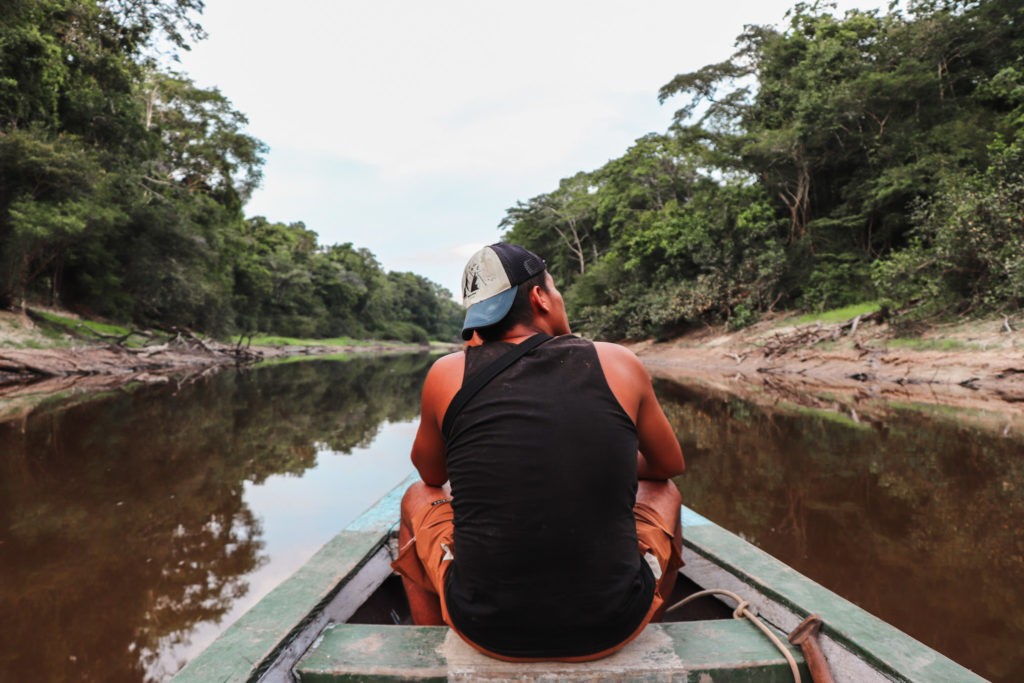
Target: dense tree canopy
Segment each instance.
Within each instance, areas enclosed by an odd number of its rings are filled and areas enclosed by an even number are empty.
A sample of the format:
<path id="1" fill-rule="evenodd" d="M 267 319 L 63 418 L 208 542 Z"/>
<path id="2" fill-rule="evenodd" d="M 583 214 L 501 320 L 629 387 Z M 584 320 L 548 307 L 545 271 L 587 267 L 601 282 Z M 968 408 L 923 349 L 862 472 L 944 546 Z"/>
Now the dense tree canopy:
<path id="1" fill-rule="evenodd" d="M 669 334 L 706 321 L 742 326 L 773 307 L 827 308 L 872 299 L 909 314 L 1018 312 L 1024 303 L 1024 202 L 1019 164 L 1024 152 L 1024 7 L 1016 0 L 913 0 L 885 11 L 850 11 L 840 16 L 828 3 L 795 4 L 784 28 L 747 26 L 729 60 L 674 77 L 658 94 L 678 108 L 671 130 L 642 136 L 622 156 L 593 171 L 575 173 L 553 190 L 511 207 L 502 224 L 507 236 L 547 256 L 582 330 L 611 337 Z M 322 245 L 306 226 L 244 216 L 244 204 L 260 180 L 265 145 L 246 133 L 246 120 L 217 89 L 204 89 L 159 65 L 155 50 L 182 50 L 201 37 L 201 0 L 9 0 L 0 5 L 0 306 L 15 307 L 35 298 L 122 320 L 223 332 L 263 331 L 295 335 L 381 335 L 409 339 L 454 336 L 459 315 L 447 292 L 413 273 L 386 273 L 371 253 L 350 244 Z"/>
<path id="2" fill-rule="evenodd" d="M 300 224 L 285 225 L 243 216 L 244 204 L 260 182 L 265 145 L 245 132 L 247 120 L 219 90 L 199 88 L 185 76 L 160 68 L 156 50 L 188 50 L 189 43 L 204 37 L 197 19 L 202 0 L 6 0 L 0 4 L 0 306 L 17 307 L 35 299 L 125 321 L 168 326 L 184 326 L 214 333 L 261 331 L 292 335 L 381 335 L 409 340 L 456 337 L 458 315 L 449 293 L 416 274 L 384 272 L 372 254 L 349 244 L 318 246 L 317 235 Z"/>
<path id="3" fill-rule="evenodd" d="M 1024 9 L 1018 0 L 919 0 L 887 12 L 851 10 L 840 17 L 827 3 L 795 4 L 784 30 L 752 25 L 740 35 L 732 58 L 674 78 L 658 93 L 661 101 L 681 101 L 671 130 L 639 139 L 624 155 L 601 168 L 563 181 L 557 190 L 510 208 L 504 223 L 508 237 L 544 253 L 568 288 L 567 296 L 588 331 L 609 336 L 665 334 L 703 322 L 749 323 L 758 312 L 787 304 L 816 309 L 875 299 L 914 313 L 1019 311 L 1024 302 L 1024 197 L 1019 163 L 1024 155 Z"/>

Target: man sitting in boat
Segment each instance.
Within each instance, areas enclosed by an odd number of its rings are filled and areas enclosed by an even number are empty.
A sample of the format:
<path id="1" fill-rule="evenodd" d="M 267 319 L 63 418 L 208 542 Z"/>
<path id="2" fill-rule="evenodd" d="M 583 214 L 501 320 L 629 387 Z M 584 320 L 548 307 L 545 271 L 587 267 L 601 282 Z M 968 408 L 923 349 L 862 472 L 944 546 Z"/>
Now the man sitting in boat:
<path id="1" fill-rule="evenodd" d="M 477 338 L 481 344 L 436 360 L 424 381 L 421 418 L 411 457 L 422 479 L 408 489 L 401 504 L 400 553 L 393 566 L 402 576 L 416 624 L 447 624 L 474 648 L 490 656 L 509 661 L 587 661 L 613 653 L 639 634 L 669 596 L 680 564 L 680 495 L 670 478 L 684 471 L 682 451 L 639 359 L 625 347 L 573 337 L 562 298 L 541 258 L 520 246 L 500 242 L 480 250 L 469 261 L 463 274 L 464 339 Z"/>

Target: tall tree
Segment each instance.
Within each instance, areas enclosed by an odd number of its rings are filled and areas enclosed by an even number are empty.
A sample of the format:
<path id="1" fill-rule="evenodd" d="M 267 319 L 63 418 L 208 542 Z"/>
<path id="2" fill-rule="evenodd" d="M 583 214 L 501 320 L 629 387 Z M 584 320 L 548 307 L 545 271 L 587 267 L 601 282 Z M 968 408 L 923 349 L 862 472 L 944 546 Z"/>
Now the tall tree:
<path id="1" fill-rule="evenodd" d="M 743 31 L 731 59 L 676 76 L 660 90 L 659 99 L 684 98 L 668 134 L 647 136 L 600 169 L 564 180 L 557 190 L 511 208 L 502 224 L 508 236 L 536 249 L 567 271 L 567 297 L 582 314 L 586 329 L 610 336 L 664 333 L 703 321 L 726 320 L 736 326 L 752 320 L 757 312 L 782 303 L 813 307 L 838 306 L 876 296 L 879 285 L 891 299 L 908 300 L 899 283 L 921 281 L 907 275 L 916 267 L 934 290 L 949 273 L 967 276 L 969 284 L 941 300 L 967 302 L 980 311 L 977 292 L 989 291 L 1012 306 L 1016 300 L 1015 177 L 1010 171 L 1024 126 L 1024 6 L 1013 0 L 924 0 L 885 12 L 852 10 L 841 15 L 828 3 L 796 3 L 784 28 L 753 26 Z M 582 251 L 563 235 L 585 235 L 592 249 L 581 267 L 572 268 Z M 974 243 L 963 234 L 979 230 L 986 238 Z M 959 218 L 973 210 L 980 215 L 966 226 Z M 939 271 L 923 266 L 929 261 L 946 264 Z"/>
<path id="2" fill-rule="evenodd" d="M 752 26 L 741 36 L 732 60 L 677 77 L 661 89 L 661 100 L 684 94 L 691 98 L 677 114 L 676 131 L 714 147 L 723 165 L 753 174 L 777 202 L 789 225 L 788 235 L 796 281 L 834 281 L 825 289 L 846 288 L 850 296 L 869 296 L 868 262 L 907 243 L 912 203 L 934 194 L 946 169 L 976 168 L 987 164 L 986 150 L 1002 126 L 999 111 L 978 100 L 988 80 L 1018 58 L 1023 22 L 1019 3 L 991 0 L 980 2 L 938 0 L 911 4 L 907 13 L 850 11 L 840 18 L 826 5 L 799 3 L 792 9 L 787 30 Z M 852 271 L 846 265 L 860 262 Z"/>

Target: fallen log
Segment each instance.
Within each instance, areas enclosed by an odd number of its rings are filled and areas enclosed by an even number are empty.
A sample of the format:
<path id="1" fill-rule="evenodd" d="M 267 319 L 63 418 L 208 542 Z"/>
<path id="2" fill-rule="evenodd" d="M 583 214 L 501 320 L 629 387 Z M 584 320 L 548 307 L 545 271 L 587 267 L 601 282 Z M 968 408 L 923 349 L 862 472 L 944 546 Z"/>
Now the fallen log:
<path id="1" fill-rule="evenodd" d="M 764 356 L 769 358 L 785 354 L 799 348 L 807 348 L 826 341 L 837 341 L 841 336 L 853 336 L 861 324 L 867 322 L 879 322 L 885 319 L 884 311 L 875 311 L 870 313 L 862 314 L 842 323 L 830 324 L 815 323 L 798 327 L 784 332 L 776 332 L 765 344 L 763 348 Z"/>

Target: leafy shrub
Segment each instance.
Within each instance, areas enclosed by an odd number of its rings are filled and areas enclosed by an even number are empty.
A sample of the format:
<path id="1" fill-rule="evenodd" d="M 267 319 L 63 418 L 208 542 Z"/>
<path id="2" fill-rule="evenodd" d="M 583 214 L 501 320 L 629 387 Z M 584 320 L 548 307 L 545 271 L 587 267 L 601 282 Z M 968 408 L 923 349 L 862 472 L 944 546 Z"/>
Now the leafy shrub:
<path id="1" fill-rule="evenodd" d="M 890 305 L 900 308 L 915 304 L 919 316 L 956 312 L 986 313 L 1019 309 L 1024 303 L 1024 150 L 1019 142 L 1008 146 L 1000 144 L 992 147 L 993 161 L 986 171 L 979 173 L 954 173 L 945 178 L 938 192 L 929 201 L 920 203 L 914 212 L 915 231 L 910 246 L 875 264 L 873 276 L 880 293 Z"/>
<path id="2" fill-rule="evenodd" d="M 605 338 L 665 337 L 702 323 L 728 322 L 742 327 L 755 321 L 757 312 L 768 309 L 777 295 L 778 282 L 786 266 L 786 257 L 778 238 L 778 221 L 759 187 L 740 184 L 719 185 L 701 184 L 687 203 L 669 202 L 659 211 L 636 216 L 636 224 L 622 224 L 619 244 L 578 277 L 566 295 L 568 310 L 581 316 L 581 326 L 584 332 Z"/>
<path id="3" fill-rule="evenodd" d="M 383 326 L 379 332 L 379 336 L 384 339 L 415 343 L 429 343 L 430 339 L 426 330 L 416 324 L 402 321 L 392 321 Z"/>
<path id="4" fill-rule="evenodd" d="M 733 310 L 728 322 L 728 328 L 733 331 L 741 329 L 750 325 L 756 322 L 758 318 L 757 312 L 740 303 Z"/>
<path id="5" fill-rule="evenodd" d="M 814 269 L 809 275 L 801 298 L 802 308 L 818 312 L 848 305 L 875 298 L 871 264 L 859 254 L 824 254 L 818 256 Z"/>

